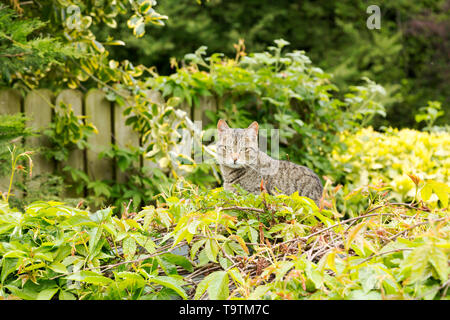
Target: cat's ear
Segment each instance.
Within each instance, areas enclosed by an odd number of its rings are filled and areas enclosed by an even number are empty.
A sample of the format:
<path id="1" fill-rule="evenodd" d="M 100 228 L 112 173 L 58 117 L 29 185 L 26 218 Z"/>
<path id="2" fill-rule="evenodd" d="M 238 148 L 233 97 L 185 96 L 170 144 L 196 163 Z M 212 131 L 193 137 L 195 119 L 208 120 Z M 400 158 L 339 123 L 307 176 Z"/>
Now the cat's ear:
<path id="1" fill-rule="evenodd" d="M 252 131 L 252 133 L 254 133 L 257 137 L 258 133 L 259 126 L 258 124 L 255 120 L 247 129 Z"/>
<path id="2" fill-rule="evenodd" d="M 227 123 L 226 124 L 225 120 L 221 119 L 218 121 L 217 128 L 219 132 L 223 132 L 224 130 L 229 129 L 229 127 Z"/>

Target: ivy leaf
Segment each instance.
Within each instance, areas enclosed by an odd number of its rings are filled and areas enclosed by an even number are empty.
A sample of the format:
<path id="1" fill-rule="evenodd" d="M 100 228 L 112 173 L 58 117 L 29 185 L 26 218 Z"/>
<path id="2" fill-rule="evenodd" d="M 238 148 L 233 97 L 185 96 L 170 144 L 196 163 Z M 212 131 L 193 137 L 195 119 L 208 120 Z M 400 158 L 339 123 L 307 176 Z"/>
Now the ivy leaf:
<path id="1" fill-rule="evenodd" d="M 167 276 L 157 276 L 149 279 L 150 282 L 154 282 L 163 286 L 171 289 L 178 293 L 182 298 L 186 300 L 188 298 L 186 293 L 182 287 L 180 285 L 182 281 L 177 280 L 174 278 Z"/>
<path id="2" fill-rule="evenodd" d="M 3 284 L 8 275 L 15 271 L 16 270 L 17 260 L 18 259 L 8 258 L 3 258 L 1 262 L 2 265 L 0 277 L 0 283 L 2 283 Z"/>
<path id="3" fill-rule="evenodd" d="M 71 293 L 67 291 L 61 290 L 60 289 L 59 296 L 59 300 L 76 300 L 76 297 Z"/>
<path id="4" fill-rule="evenodd" d="M 207 290 L 209 298 L 212 300 L 225 300 L 229 295 L 229 287 L 228 289 L 229 277 L 226 271 L 217 271 L 212 274 L 210 280 L 209 285 Z"/>
<path id="5" fill-rule="evenodd" d="M 217 262 L 216 258 L 218 253 L 219 249 L 215 241 L 211 240 L 207 240 L 205 247 L 205 252 L 207 256 L 210 261 Z"/>
<path id="6" fill-rule="evenodd" d="M 95 256 L 99 249 L 98 246 L 100 240 L 102 235 L 103 227 L 104 226 L 99 226 L 101 227 L 96 227 L 92 229 L 90 233 L 89 246 L 89 254 L 91 258 Z"/>
<path id="7" fill-rule="evenodd" d="M 441 249 L 436 247 L 434 247 L 433 253 L 430 257 L 430 262 L 438 274 L 442 284 L 448 281 L 449 272 L 448 261 L 446 253 Z"/>
<path id="8" fill-rule="evenodd" d="M 123 252 L 126 260 L 130 260 L 134 257 L 136 250 L 136 241 L 131 237 L 129 237 L 123 240 Z"/>
<path id="9" fill-rule="evenodd" d="M 191 259 L 194 260 L 196 254 L 201 247 L 202 246 L 205 244 L 206 240 L 205 238 L 194 243 L 192 246 L 190 254 L 191 255 Z"/>
<path id="10" fill-rule="evenodd" d="M 193 272 L 193 268 L 192 264 L 187 258 L 183 256 L 170 253 L 166 253 L 161 257 L 165 260 L 174 264 L 182 267 L 186 270 L 190 272 Z"/>
<path id="11" fill-rule="evenodd" d="M 56 293 L 59 289 L 60 288 L 50 288 L 39 292 L 39 293 L 36 298 L 36 300 L 51 300 L 52 298 Z"/>
<path id="12" fill-rule="evenodd" d="M 66 266 L 63 264 L 58 262 L 54 262 L 48 267 L 52 270 L 58 273 L 62 273 L 64 274 L 68 272 Z"/>
<path id="13" fill-rule="evenodd" d="M 195 295 L 194 296 L 194 300 L 198 300 L 205 292 L 207 289 L 212 276 L 212 274 L 210 274 L 204 278 L 197 286 Z"/>
<path id="14" fill-rule="evenodd" d="M 66 279 L 71 280 L 77 281 L 84 282 L 96 285 L 109 285 L 114 282 L 113 280 L 98 273 L 91 271 L 85 271 L 85 270 L 70 275 L 66 277 Z"/>

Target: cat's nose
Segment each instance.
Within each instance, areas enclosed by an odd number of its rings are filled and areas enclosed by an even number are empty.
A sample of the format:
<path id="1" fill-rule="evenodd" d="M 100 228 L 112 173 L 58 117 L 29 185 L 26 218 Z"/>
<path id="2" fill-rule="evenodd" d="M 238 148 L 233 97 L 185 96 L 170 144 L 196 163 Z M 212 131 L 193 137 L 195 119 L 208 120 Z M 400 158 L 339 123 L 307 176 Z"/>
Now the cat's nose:
<path id="1" fill-rule="evenodd" d="M 234 162 L 235 164 L 238 158 L 238 154 L 237 153 L 233 153 L 232 156 L 232 158 Z"/>

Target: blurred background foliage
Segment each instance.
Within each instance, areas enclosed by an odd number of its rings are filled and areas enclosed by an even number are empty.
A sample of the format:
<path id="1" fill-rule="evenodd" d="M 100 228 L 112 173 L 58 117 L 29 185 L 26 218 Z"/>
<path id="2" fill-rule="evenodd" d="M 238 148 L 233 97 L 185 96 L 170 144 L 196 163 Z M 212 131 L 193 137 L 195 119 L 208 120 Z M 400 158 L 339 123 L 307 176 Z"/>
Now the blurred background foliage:
<path id="1" fill-rule="evenodd" d="M 172 57 L 179 59 L 203 45 L 208 47 L 208 53 L 221 52 L 229 56 L 234 54 L 233 44 L 244 38 L 248 52 L 260 52 L 279 37 L 291 42 L 291 48 L 305 50 L 314 64 L 331 73 L 337 86 L 345 91 L 349 85 L 356 84 L 365 76 L 384 86 L 389 94 L 386 98 L 387 118 L 376 118 L 375 126 L 389 125 L 397 127 L 421 127 L 414 122 L 414 115 L 419 108 L 425 106 L 428 100 L 442 101 L 447 114 L 437 122 L 441 124 L 449 121 L 449 65 L 450 41 L 449 36 L 450 0 L 393 1 L 381 0 L 376 2 L 382 13 L 380 30 L 369 30 L 366 25 L 368 2 L 363 0 L 336 1 L 316 0 L 297 1 L 283 0 L 278 1 L 256 0 L 219 0 L 201 1 L 201 5 L 197 5 L 191 0 L 167 0 L 159 2 L 158 9 L 161 13 L 170 17 L 165 26 L 153 28 L 140 39 L 136 39 L 128 32 L 126 22 L 122 16 L 117 23 L 116 36 L 126 42 L 127 46 L 111 48 L 111 53 L 120 59 L 128 59 L 134 63 L 155 66 L 160 74 L 168 75 L 173 72 L 167 62 Z M 93 29 L 99 38 L 107 39 L 102 26 L 98 25 Z"/>

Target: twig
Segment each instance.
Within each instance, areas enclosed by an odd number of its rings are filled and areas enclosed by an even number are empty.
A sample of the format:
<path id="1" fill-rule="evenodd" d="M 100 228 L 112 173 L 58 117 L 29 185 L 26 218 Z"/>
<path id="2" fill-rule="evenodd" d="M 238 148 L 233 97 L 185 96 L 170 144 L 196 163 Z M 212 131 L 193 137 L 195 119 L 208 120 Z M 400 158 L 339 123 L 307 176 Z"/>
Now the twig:
<path id="1" fill-rule="evenodd" d="M 414 250 L 411 248 L 397 248 L 399 249 L 395 249 L 391 250 L 376 254 L 373 254 L 371 255 L 367 258 L 358 263 L 357 265 L 359 265 L 372 259 L 372 258 L 381 256 L 387 254 L 394 253 L 402 251 Z"/>
<path id="2" fill-rule="evenodd" d="M 400 232 L 389 238 L 388 237 L 388 241 L 392 241 L 394 240 L 401 235 L 411 230 L 412 229 L 417 227 L 423 225 L 431 223 L 443 221 L 448 218 L 440 218 L 440 219 L 424 221 L 416 224 Z"/>
<path id="3" fill-rule="evenodd" d="M 30 53 L 20 52 L 22 53 L 10 54 L 0 54 L 0 57 L 6 57 L 11 58 L 24 56 L 25 55 Z"/>
<path id="4" fill-rule="evenodd" d="M 262 213 L 266 212 L 262 209 L 250 207 L 243 207 L 237 206 L 233 206 L 231 207 L 221 208 L 222 211 L 227 210 L 234 210 L 249 211 L 253 211 L 261 213 Z"/>
<path id="5" fill-rule="evenodd" d="M 412 204 L 402 203 L 387 203 L 390 205 L 404 206 L 409 208 L 411 209 L 418 210 L 426 212 L 431 212 L 431 210 L 430 209 L 425 207 L 426 208 L 421 208 L 410 205 Z"/>
<path id="6" fill-rule="evenodd" d="M 390 216 L 395 216 L 395 214 L 389 213 L 375 213 L 371 214 L 368 214 L 361 216 L 356 217 L 345 220 L 326 228 L 320 230 L 309 235 L 308 236 L 290 240 L 283 242 L 284 243 L 296 240 L 301 240 L 305 241 L 309 239 L 310 238 L 329 230 L 342 225 L 343 224 L 357 220 L 379 215 Z M 281 243 L 276 246 L 283 244 Z M 373 211 L 375 210 L 370 210 Z"/>
<path id="7" fill-rule="evenodd" d="M 85 268 L 81 270 L 80 271 L 92 270 L 99 269 L 102 273 L 115 267 L 125 264 L 135 263 L 143 261 L 147 259 L 155 257 L 164 254 L 168 252 L 167 247 L 170 247 L 170 245 L 162 247 L 160 249 L 154 253 L 149 255 L 145 255 L 144 257 L 138 259 L 126 261 L 122 261 L 114 264 L 106 265 L 102 266 Z M 76 273 L 79 272 L 79 271 L 75 272 L 72 272 L 58 275 L 49 279 L 51 280 L 64 276 L 68 276 Z M 185 244 L 184 243 L 184 242 L 181 242 L 174 247 L 175 248 L 179 247 Z"/>

